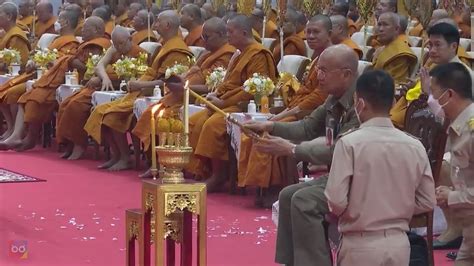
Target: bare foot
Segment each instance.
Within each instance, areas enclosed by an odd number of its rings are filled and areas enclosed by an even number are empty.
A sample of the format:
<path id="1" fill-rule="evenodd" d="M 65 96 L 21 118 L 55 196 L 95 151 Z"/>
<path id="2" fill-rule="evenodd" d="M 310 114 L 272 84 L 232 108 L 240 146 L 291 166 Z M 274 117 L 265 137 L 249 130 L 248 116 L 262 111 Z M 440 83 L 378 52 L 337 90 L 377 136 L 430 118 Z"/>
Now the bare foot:
<path id="1" fill-rule="evenodd" d="M 82 146 L 78 145 L 74 145 L 74 147 L 72 153 L 67 159 L 70 160 L 76 160 L 80 159 L 83 155 L 85 151 L 85 150 Z"/>
<path id="2" fill-rule="evenodd" d="M 152 175 L 151 168 L 148 169 L 148 170 L 143 173 L 139 174 L 139 178 L 150 178 L 154 177 Z"/>
<path id="3" fill-rule="evenodd" d="M 207 192 L 210 193 L 218 192 L 222 191 L 223 187 L 225 183 L 225 179 L 218 177 L 212 176 L 212 177 L 208 179 L 205 181 L 207 189 Z"/>
<path id="4" fill-rule="evenodd" d="M 128 160 L 122 160 L 124 159 L 120 160 L 110 167 L 107 169 L 110 171 L 118 171 L 130 169 L 131 167 Z"/>
<path id="5" fill-rule="evenodd" d="M 0 142 L 0 150 L 7 150 L 14 149 L 22 145 L 22 141 L 20 140 L 16 141 L 8 141 Z"/>
<path id="6" fill-rule="evenodd" d="M 98 166 L 98 169 L 107 169 L 109 168 L 119 161 L 119 158 L 116 158 L 112 157 L 109 161 L 105 162 L 105 163 Z"/>

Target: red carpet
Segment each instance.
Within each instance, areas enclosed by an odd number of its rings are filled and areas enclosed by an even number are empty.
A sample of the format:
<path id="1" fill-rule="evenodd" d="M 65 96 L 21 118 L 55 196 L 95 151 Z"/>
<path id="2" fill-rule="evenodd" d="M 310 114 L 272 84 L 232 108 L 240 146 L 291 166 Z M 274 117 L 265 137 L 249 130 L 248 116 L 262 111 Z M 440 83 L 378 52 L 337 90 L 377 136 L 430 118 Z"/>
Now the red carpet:
<path id="1" fill-rule="evenodd" d="M 112 173 L 96 170 L 97 161 L 85 160 L 70 162 L 58 158 L 58 154 L 50 150 L 39 149 L 26 153 L 0 152 L 0 167 L 31 176 L 47 180 L 47 182 L 29 183 L 0 184 L 0 265 L 53 265 L 70 266 L 81 265 L 114 266 L 125 265 L 124 220 L 125 209 L 140 207 L 141 183 L 135 171 Z M 271 211 L 252 208 L 253 200 L 252 196 L 234 196 L 226 194 L 213 194 L 208 197 L 208 265 L 215 266 L 253 265 L 258 266 L 274 265 L 275 227 L 271 221 Z M 10 241 L 27 241 L 28 258 L 22 260 L 10 254 Z M 444 256 L 445 252 L 439 252 L 436 265 L 444 266 L 453 265 Z"/>

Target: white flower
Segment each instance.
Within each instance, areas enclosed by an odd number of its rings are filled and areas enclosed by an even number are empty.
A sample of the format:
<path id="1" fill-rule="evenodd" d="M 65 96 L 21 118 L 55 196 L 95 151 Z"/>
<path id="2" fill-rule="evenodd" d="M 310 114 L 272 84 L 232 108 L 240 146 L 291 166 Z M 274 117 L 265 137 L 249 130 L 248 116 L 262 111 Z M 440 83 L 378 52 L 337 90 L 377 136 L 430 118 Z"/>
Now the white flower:
<path id="1" fill-rule="evenodd" d="M 258 78 L 255 78 L 253 81 L 253 83 L 257 86 L 263 85 L 262 84 L 262 80 Z"/>
<path id="2" fill-rule="evenodd" d="M 258 75 L 259 74 L 255 73 L 254 72 L 253 77 L 258 77 Z"/>

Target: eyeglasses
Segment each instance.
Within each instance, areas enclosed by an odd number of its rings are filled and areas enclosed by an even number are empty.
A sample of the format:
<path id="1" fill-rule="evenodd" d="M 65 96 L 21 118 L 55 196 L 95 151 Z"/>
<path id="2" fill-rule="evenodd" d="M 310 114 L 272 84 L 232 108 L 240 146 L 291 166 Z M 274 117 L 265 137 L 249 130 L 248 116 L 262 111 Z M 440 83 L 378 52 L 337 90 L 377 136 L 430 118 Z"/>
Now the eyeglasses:
<path id="1" fill-rule="evenodd" d="M 338 68 L 330 70 L 328 70 L 324 68 L 319 68 L 318 66 L 317 72 L 318 76 L 321 75 L 321 76 L 325 76 L 330 73 L 334 73 L 334 72 L 342 70 L 346 70 L 348 68 Z"/>

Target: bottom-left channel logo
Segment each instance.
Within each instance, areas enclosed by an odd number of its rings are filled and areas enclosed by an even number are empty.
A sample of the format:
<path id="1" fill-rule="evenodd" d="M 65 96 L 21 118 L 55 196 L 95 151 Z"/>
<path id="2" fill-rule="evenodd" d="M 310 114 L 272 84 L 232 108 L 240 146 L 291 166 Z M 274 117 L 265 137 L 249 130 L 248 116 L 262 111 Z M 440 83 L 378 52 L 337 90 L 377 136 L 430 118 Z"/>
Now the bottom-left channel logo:
<path id="1" fill-rule="evenodd" d="M 21 259 L 27 259 L 28 257 L 28 245 L 27 247 L 28 242 L 25 240 L 13 240 L 11 241 L 10 242 L 10 249 L 9 253 L 11 257 L 13 257 Z"/>

